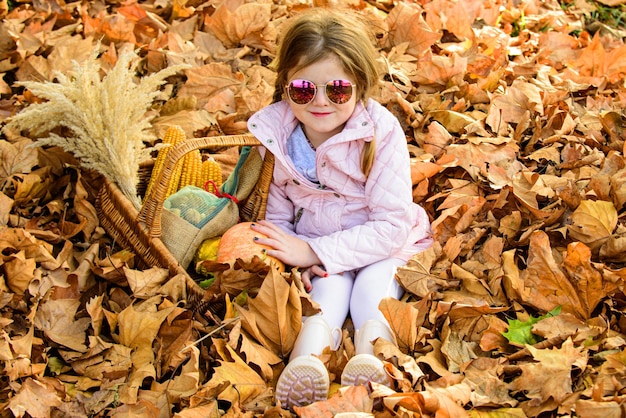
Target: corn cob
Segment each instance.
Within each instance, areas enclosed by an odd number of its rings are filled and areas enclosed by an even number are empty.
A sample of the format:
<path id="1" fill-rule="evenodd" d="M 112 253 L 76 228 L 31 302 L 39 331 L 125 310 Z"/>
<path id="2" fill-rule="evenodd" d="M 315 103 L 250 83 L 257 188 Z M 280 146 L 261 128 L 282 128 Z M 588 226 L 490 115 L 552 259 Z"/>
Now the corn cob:
<path id="1" fill-rule="evenodd" d="M 178 187 L 178 190 L 188 185 L 198 185 L 201 181 L 201 176 L 202 158 L 199 150 L 193 150 L 187 153 L 183 158 L 183 164 L 182 171 Z"/>
<path id="2" fill-rule="evenodd" d="M 177 126 L 171 126 L 166 131 L 162 142 L 167 145 L 160 149 L 157 155 L 146 192 L 146 196 L 149 195 L 162 169 L 170 149 L 175 145 L 185 140 L 186 136 L 181 127 Z M 180 169 L 182 166 L 180 160 L 176 165 L 169 184 L 167 196 L 169 196 L 173 191 L 169 192 L 173 185 L 177 189 L 180 176 Z"/>
<path id="3" fill-rule="evenodd" d="M 197 186 L 203 188 L 212 193 L 216 191 L 212 185 L 206 182 L 212 181 L 215 183 L 215 187 L 220 187 L 223 182 L 221 168 L 220 164 L 212 158 L 210 158 L 202 162 L 200 180 Z"/>

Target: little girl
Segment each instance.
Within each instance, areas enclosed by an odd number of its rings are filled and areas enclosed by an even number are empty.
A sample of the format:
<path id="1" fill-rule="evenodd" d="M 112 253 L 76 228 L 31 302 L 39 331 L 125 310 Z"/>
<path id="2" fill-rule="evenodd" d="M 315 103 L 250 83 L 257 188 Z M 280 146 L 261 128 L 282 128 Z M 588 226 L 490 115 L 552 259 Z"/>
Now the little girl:
<path id="1" fill-rule="evenodd" d="M 305 320 L 287 365 L 276 384 L 276 399 L 284 407 L 300 406 L 328 398 L 329 373 L 318 357 L 326 346 L 336 349 L 345 319 L 350 313 L 355 329 L 355 356 L 345 366 L 341 379 L 342 385 L 357 385 L 372 380 L 382 383 L 389 383 L 381 360 L 374 356 L 372 341 L 381 337 L 393 342 L 394 337 L 378 306 L 384 297 L 400 298 L 402 290 L 395 280 L 396 268 L 431 244 L 429 220 L 424 210 L 413 202 L 410 164 L 405 135 L 397 119 L 384 107 L 367 96 L 379 81 L 375 51 L 371 36 L 355 12 L 314 9 L 295 18 L 284 34 L 273 65 L 277 74 L 274 103 L 253 115 L 248 122 L 248 128 L 275 157 L 275 166 L 268 198 L 266 219 L 250 227 L 268 237 L 254 239 L 273 248 L 266 253 L 289 265 L 303 268 L 302 279 L 306 289 L 321 308 L 321 314 Z"/>

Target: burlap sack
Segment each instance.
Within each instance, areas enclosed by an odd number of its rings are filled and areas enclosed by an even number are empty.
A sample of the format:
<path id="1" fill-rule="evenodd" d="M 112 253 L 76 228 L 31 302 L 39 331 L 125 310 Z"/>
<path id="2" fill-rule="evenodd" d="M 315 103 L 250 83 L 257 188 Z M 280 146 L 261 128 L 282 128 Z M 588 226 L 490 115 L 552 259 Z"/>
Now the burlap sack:
<path id="1" fill-rule="evenodd" d="M 204 214 L 206 223 L 200 229 L 164 207 L 161 220 L 162 232 L 161 239 L 165 245 L 185 269 L 189 266 L 198 248 L 205 239 L 220 236 L 229 228 L 239 222 L 239 208 L 235 200 L 228 197 L 218 197 L 219 201 L 211 213 Z M 252 191 L 260 175 L 263 163 L 257 148 L 243 147 L 240 157 L 233 171 L 220 188 L 221 194 L 232 195 L 238 201 L 244 200 Z"/>

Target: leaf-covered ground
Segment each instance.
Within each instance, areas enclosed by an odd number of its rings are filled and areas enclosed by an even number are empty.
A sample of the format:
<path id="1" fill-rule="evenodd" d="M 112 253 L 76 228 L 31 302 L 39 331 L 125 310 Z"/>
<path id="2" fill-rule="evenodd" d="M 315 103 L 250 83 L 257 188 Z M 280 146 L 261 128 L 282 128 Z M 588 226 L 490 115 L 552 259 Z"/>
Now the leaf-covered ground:
<path id="1" fill-rule="evenodd" d="M 339 411 L 363 411 L 382 417 L 621 417 L 626 415 L 626 160 L 626 51 L 622 1 L 589 2 L 444 0 L 408 2 L 338 0 L 331 5 L 358 8 L 368 15 L 378 35 L 384 83 L 377 96 L 403 123 L 413 164 L 414 197 L 430 214 L 437 243 L 427 252 L 415 256 L 396 276 L 408 292 L 402 301 L 387 300 L 380 306 L 397 334 L 398 348 L 379 340 L 375 347 L 393 378 L 393 387 L 332 387 L 330 400 L 294 411 L 300 416 L 330 416 Z M 133 255 L 118 246 L 100 227 L 94 201 L 101 179 L 94 173 L 81 169 L 80 162 L 60 149 L 31 147 L 36 138 L 5 130 L 0 142 L 0 416 L 63 417 L 106 416 L 290 416 L 272 400 L 272 391 L 302 314 L 313 308 L 299 286 L 297 271 L 259 276 L 259 266 L 248 266 L 253 278 L 231 268 L 220 274 L 222 286 L 212 290 L 212 305 L 206 315 L 195 315 L 187 306 L 185 279 L 158 268 L 136 269 Z M 165 84 L 166 101 L 155 102 L 152 111 L 155 139 L 170 125 L 182 125 L 190 136 L 243 133 L 248 116 L 270 102 L 274 75 L 267 69 L 281 25 L 295 13 L 313 6 L 306 2 L 182 1 L 4 2 L 0 3 L 0 124 L 39 99 L 17 82 L 53 80 L 56 71 L 67 74 L 101 42 L 103 74 L 114 65 L 122 48 L 139 48 L 144 76 L 181 62 L 193 66 Z M 340 349 L 322 355 L 336 381 L 353 350 L 349 321 Z M 618 12 L 612 26 L 595 19 L 608 9 Z"/>

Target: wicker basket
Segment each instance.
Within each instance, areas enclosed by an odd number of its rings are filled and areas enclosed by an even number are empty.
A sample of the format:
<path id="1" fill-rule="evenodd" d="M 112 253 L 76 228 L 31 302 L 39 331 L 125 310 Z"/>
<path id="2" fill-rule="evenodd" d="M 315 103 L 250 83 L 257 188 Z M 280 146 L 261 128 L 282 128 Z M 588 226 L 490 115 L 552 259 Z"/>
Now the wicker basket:
<path id="1" fill-rule="evenodd" d="M 188 284 L 188 300 L 195 309 L 204 292 L 191 277 L 187 270 L 183 268 L 161 240 L 161 215 L 168 185 L 176 164 L 185 154 L 197 149 L 219 150 L 230 147 L 257 146 L 261 144 L 250 134 L 223 136 L 189 139 L 173 147 L 170 151 L 158 178 L 149 196 L 145 197 L 142 207 L 138 210 L 114 183 L 105 179 L 97 197 L 96 206 L 101 226 L 121 246 L 130 250 L 136 255 L 139 269 L 155 266 L 169 269 L 171 275 L 184 274 Z M 272 153 L 265 152 L 262 170 L 255 187 L 247 199 L 239 203 L 240 217 L 242 221 L 251 221 L 264 218 L 268 191 L 272 176 L 274 160 Z M 147 181 L 150 176 L 139 176 Z M 139 190 L 146 189 L 140 185 Z"/>

